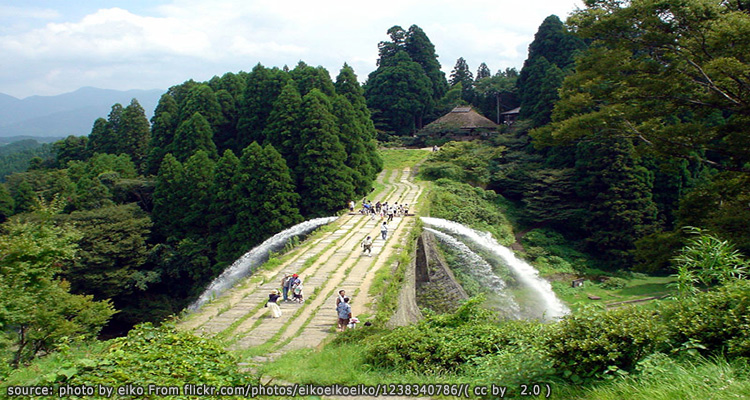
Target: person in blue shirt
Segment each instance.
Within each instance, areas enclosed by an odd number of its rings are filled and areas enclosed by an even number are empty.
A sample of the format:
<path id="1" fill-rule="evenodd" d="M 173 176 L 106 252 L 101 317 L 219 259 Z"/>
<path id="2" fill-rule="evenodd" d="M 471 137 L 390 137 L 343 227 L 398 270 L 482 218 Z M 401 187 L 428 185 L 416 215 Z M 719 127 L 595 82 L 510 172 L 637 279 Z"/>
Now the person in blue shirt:
<path id="1" fill-rule="evenodd" d="M 349 297 L 344 297 L 344 301 L 338 304 L 337 308 L 338 318 L 338 331 L 344 331 L 349 323 L 351 316 L 351 307 L 349 304 Z"/>

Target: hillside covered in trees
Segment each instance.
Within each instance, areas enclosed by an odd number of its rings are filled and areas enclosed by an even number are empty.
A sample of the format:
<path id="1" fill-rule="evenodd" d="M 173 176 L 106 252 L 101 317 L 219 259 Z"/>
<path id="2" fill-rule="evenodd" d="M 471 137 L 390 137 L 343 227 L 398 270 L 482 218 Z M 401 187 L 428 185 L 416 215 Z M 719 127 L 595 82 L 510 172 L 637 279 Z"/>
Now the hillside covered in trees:
<path id="1" fill-rule="evenodd" d="M 345 65 L 334 81 L 323 67 L 310 67 L 301 62 L 293 70 L 257 66 L 247 73 L 229 73 L 206 82 L 189 81 L 171 88 L 161 98 L 150 122 L 136 99 L 126 106 L 114 104 L 108 117 L 96 119 L 89 137 L 69 137 L 54 144 L 54 160 L 8 176 L 6 184 L 0 187 L 0 212 L 8 234 L 40 235 L 39 229 L 54 229 L 66 233 L 55 239 L 62 255 L 47 260 L 41 254 L 13 267 L 20 278 L 28 268 L 44 268 L 50 283 L 74 294 L 92 296 L 91 301 L 108 303 L 117 310 L 107 331 L 115 333 L 141 321 L 157 321 L 181 311 L 207 284 L 239 256 L 277 232 L 309 218 L 332 215 L 369 191 L 373 180 L 382 167 L 374 139 L 375 132 L 363 94 L 353 70 Z M 23 330 L 41 329 L 46 323 L 39 319 L 16 320 L 3 318 L 3 326 L 23 326 Z M 34 350 L 18 350 L 17 360 L 23 361 L 53 345 L 34 343 Z M 19 307 L 13 298 L 3 297 L 3 308 Z M 58 267 L 51 271 L 43 263 L 52 263 Z M 49 228 L 38 220 L 48 220 Z"/>

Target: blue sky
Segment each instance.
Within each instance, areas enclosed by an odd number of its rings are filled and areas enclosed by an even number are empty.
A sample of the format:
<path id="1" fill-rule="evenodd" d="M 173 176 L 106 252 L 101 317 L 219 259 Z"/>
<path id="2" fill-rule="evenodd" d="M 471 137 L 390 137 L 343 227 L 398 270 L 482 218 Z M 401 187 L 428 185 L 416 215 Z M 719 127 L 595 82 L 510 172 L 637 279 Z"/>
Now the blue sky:
<path id="1" fill-rule="evenodd" d="M 164 89 L 189 79 L 203 81 L 228 72 L 248 71 L 258 63 L 269 66 L 295 65 L 301 60 L 312 66 L 323 65 L 334 77 L 345 61 L 354 68 L 362 82 L 375 67 L 378 41 L 388 40 L 386 32 L 393 24 L 406 28 L 415 23 L 422 28 L 434 44 L 444 71 L 448 75 L 459 57 L 464 57 L 474 73 L 481 62 L 486 62 L 493 72 L 510 67 L 520 68 L 527 55 L 527 47 L 544 18 L 554 13 L 564 20 L 583 1 L 577 0 L 527 0 L 522 2 L 505 0 L 382 0 L 377 2 L 353 0 L 278 1 L 236 0 L 88 1 L 0 0 L 0 92 L 20 98 L 36 95 L 56 95 L 88 86 L 110 89 Z"/>

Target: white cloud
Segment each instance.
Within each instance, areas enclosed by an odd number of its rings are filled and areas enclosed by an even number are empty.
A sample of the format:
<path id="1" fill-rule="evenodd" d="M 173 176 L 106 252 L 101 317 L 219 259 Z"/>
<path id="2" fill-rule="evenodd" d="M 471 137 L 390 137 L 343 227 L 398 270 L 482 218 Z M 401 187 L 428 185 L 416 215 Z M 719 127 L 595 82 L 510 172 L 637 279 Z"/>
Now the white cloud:
<path id="1" fill-rule="evenodd" d="M 352 65 L 362 81 L 375 67 L 378 41 L 387 40 L 386 30 L 396 24 L 406 28 L 415 23 L 423 28 L 435 46 L 444 70 L 450 71 L 458 57 L 464 57 L 475 70 L 480 62 L 486 62 L 492 70 L 513 66 L 520 67 L 526 56 L 526 49 L 539 25 L 547 15 L 556 14 L 563 19 L 574 8 L 572 0 L 529 0 L 518 2 L 490 0 L 438 1 L 417 0 L 349 1 L 334 0 L 302 1 L 217 0 L 213 1 L 175 0 L 151 9 L 151 15 L 140 15 L 124 8 L 94 9 L 79 20 L 58 22 L 60 13 L 53 10 L 29 9 L 21 7 L 0 7 L 0 16 L 23 13 L 50 21 L 45 26 L 5 34 L 0 30 L 0 52 L 5 56 L 0 62 L 0 91 L 12 95 L 53 94 L 74 90 L 83 85 L 117 89 L 167 87 L 191 78 L 201 80 L 225 73 L 251 69 L 258 61 L 268 66 L 295 65 L 300 59 L 312 65 L 324 65 L 334 77 L 345 61 Z"/>

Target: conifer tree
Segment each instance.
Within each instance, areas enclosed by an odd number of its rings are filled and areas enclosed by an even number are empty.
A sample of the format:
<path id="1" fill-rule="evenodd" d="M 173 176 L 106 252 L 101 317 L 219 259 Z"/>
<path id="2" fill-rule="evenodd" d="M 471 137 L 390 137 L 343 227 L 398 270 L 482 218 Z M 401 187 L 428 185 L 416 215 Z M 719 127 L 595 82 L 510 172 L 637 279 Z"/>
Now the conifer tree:
<path id="1" fill-rule="evenodd" d="M 490 70 L 486 63 L 482 62 L 478 68 L 477 73 L 474 79 L 478 82 L 482 79 L 491 77 L 492 75 Z"/>
<path id="2" fill-rule="evenodd" d="M 157 174 L 163 158 L 173 142 L 178 124 L 179 114 L 179 109 L 177 103 L 172 95 L 165 93 L 161 97 L 154 112 L 151 122 L 151 132 L 149 148 L 148 168 L 147 172 L 151 174 Z"/>
<path id="3" fill-rule="evenodd" d="M 289 73 L 277 68 L 268 69 L 259 64 L 248 74 L 246 87 L 243 95 L 243 99 L 238 111 L 236 150 L 240 151 L 254 141 L 263 142 L 264 138 L 263 131 L 266 125 L 266 121 L 273 107 L 273 103 L 279 95 L 289 79 Z"/>
<path id="4" fill-rule="evenodd" d="M 551 122 L 552 110 L 559 97 L 558 90 L 561 87 L 565 77 L 563 71 L 554 64 L 548 62 L 545 57 L 541 56 L 530 61 L 524 68 L 527 84 L 521 94 L 521 107 L 520 118 L 533 120 L 533 126 L 539 127 Z"/>
<path id="5" fill-rule="evenodd" d="M 272 145 L 265 145 L 259 161 L 259 188 L 262 203 L 258 213 L 258 222 L 260 231 L 265 233 L 264 239 L 302 221 L 298 206 L 300 197 L 295 190 L 295 185 L 289 169 L 280 153 Z"/>
<path id="6" fill-rule="evenodd" d="M 184 193 L 185 172 L 183 166 L 171 153 L 167 153 L 162 162 L 156 178 L 156 182 L 153 197 L 153 209 L 152 216 L 154 223 L 154 230 L 160 234 L 165 238 L 174 237 L 183 237 L 183 232 L 180 225 L 182 217 L 186 211 L 183 207 L 186 207 Z"/>
<path id="7" fill-rule="evenodd" d="M 423 126 L 423 118 L 429 109 L 432 97 L 432 84 L 420 65 L 411 60 L 406 52 L 400 51 L 387 66 L 382 65 L 369 75 L 365 93 L 368 106 L 373 112 L 373 119 L 385 130 L 393 132 L 398 135 L 409 135 Z"/>
<path id="8" fill-rule="evenodd" d="M 423 30 L 416 25 L 411 25 L 404 40 L 404 49 L 413 61 L 418 63 L 423 69 L 425 73 L 432 83 L 432 88 L 433 104 L 441 99 L 448 90 L 448 86 L 445 75 L 442 71 L 434 46 Z"/>
<path id="9" fill-rule="evenodd" d="M 212 139 L 213 132 L 207 120 L 200 113 L 196 112 L 193 116 L 181 123 L 176 132 L 175 138 L 169 150 L 173 153 L 178 160 L 186 160 L 199 150 L 204 150 L 212 158 L 217 158 L 217 149 Z"/>
<path id="10" fill-rule="evenodd" d="M 346 97 L 357 113 L 357 118 L 363 134 L 362 141 L 365 148 L 365 153 L 368 161 L 370 173 L 367 177 L 371 183 L 382 169 L 382 160 L 377 151 L 376 136 L 376 132 L 366 100 L 364 96 L 364 90 L 359 83 L 353 69 L 345 63 L 337 77 L 335 85 L 337 93 Z"/>
<path id="11" fill-rule="evenodd" d="M 464 59 L 461 56 L 457 61 L 455 66 L 450 75 L 450 85 L 453 86 L 461 82 L 462 86 L 462 98 L 466 103 L 471 104 L 474 99 L 474 79 L 472 74 L 469 69 L 468 65 Z"/>
<path id="12" fill-rule="evenodd" d="M 240 161 L 231 150 L 225 150 L 223 155 L 217 161 L 214 174 L 214 180 L 211 190 L 213 198 L 210 208 L 209 226 L 211 239 L 217 254 L 217 262 L 222 263 L 230 263 L 240 255 L 237 243 L 232 236 L 230 230 L 237 223 L 236 214 L 240 211 L 237 200 L 235 191 L 238 184 Z"/>
<path id="13" fill-rule="evenodd" d="M 270 114 L 264 132 L 265 139 L 264 143 L 272 144 L 283 156 L 290 168 L 296 167 L 297 163 L 297 154 L 295 151 L 296 142 L 299 142 L 300 116 L 300 111 L 302 100 L 294 80 L 290 80 L 286 85 L 274 103 L 273 109 Z"/>
<path id="14" fill-rule="evenodd" d="M 67 162 L 76 160 L 79 161 L 88 159 L 90 156 L 87 150 L 89 137 L 85 136 L 76 136 L 70 135 L 62 140 L 55 142 L 53 145 L 55 156 L 55 163 L 58 168 L 64 168 L 69 163 Z"/>
<path id="15" fill-rule="evenodd" d="M 237 105 L 235 99 L 230 92 L 224 89 L 219 89 L 216 93 L 216 98 L 220 106 L 222 116 L 221 123 L 214 127 L 214 141 L 220 153 L 227 149 L 231 149 L 235 147 L 236 137 L 236 127 L 238 118 L 237 111 Z"/>
<path id="16" fill-rule="evenodd" d="M 89 154 L 100 153 L 106 153 L 115 154 L 115 149 L 116 145 L 115 140 L 115 135 L 108 121 L 103 118 L 99 118 L 94 121 L 91 133 L 89 135 L 89 140 L 87 144 L 87 151 Z"/>
<path id="17" fill-rule="evenodd" d="M 142 171 L 146 171 L 146 163 L 148 150 L 148 146 L 150 139 L 150 129 L 149 122 L 146 116 L 145 111 L 136 99 L 132 99 L 131 103 L 123 110 L 118 139 L 120 143 L 118 153 L 123 153 L 129 155 L 134 164 Z"/>
<path id="18" fill-rule="evenodd" d="M 396 25 L 388 29 L 386 33 L 390 36 L 391 41 L 381 41 L 378 45 L 378 50 L 379 56 L 377 62 L 377 66 L 379 67 L 394 66 L 393 59 L 399 52 L 404 50 L 404 43 L 407 33 L 401 26 Z"/>
<path id="19" fill-rule="evenodd" d="M 326 97 L 318 89 L 314 89 L 303 98 L 301 132 L 302 140 L 299 152 L 299 163 L 297 167 L 298 192 L 301 194 L 302 214 L 308 217 L 316 217 L 327 216 L 344 206 L 348 201 L 354 198 L 354 187 L 352 183 L 352 173 L 350 168 L 346 166 L 346 152 L 339 139 L 339 134 L 335 118 L 330 112 Z"/>
<path id="20" fill-rule="evenodd" d="M 215 92 L 206 84 L 198 84 L 187 91 L 184 103 L 180 110 L 180 124 L 189 119 L 196 113 L 200 113 L 208 122 L 212 129 L 222 125 L 225 121 L 222 113 L 222 109 L 217 99 Z"/>
<path id="21" fill-rule="evenodd" d="M 245 81 L 242 75 L 243 73 L 236 74 L 231 72 L 227 72 L 221 77 L 214 76 L 208 83 L 211 88 L 218 94 L 219 91 L 224 90 L 231 95 L 235 102 L 238 102 L 242 97 L 246 82 Z"/>
<path id="22" fill-rule="evenodd" d="M 517 82 L 521 106 L 520 119 L 531 119 L 536 127 L 546 124 L 551 120 L 551 114 L 555 102 L 559 97 L 557 93 L 562 84 L 563 77 L 572 70 L 576 54 L 585 48 L 585 42 L 568 31 L 557 16 L 551 15 L 544 20 L 535 35 L 534 41 L 529 45 L 529 55 L 521 71 Z"/>
<path id="23" fill-rule="evenodd" d="M 350 102 L 343 96 L 339 95 L 334 98 L 333 105 L 333 115 L 336 117 L 340 133 L 340 140 L 347 154 L 346 165 L 352 169 L 352 178 L 356 193 L 362 196 L 369 191 L 371 182 L 370 178 L 372 174 L 369 157 L 367 157 L 367 150 L 363 139 L 365 138 L 364 128 L 359 122 L 356 112 Z"/>
<path id="24" fill-rule="evenodd" d="M 249 248 L 260 242 L 264 234 L 259 225 L 259 211 L 263 203 L 260 180 L 260 165 L 263 152 L 258 142 L 253 142 L 243 149 L 237 173 L 233 192 L 236 223 L 229 231 L 238 248 Z"/>
<path id="25" fill-rule="evenodd" d="M 290 75 L 297 85 L 299 93 L 303 97 L 313 89 L 317 89 L 327 96 L 333 96 L 335 92 L 335 89 L 329 74 L 325 68 L 321 67 L 312 67 L 300 61 L 296 67 L 290 71 Z"/>
<path id="26" fill-rule="evenodd" d="M 629 252 L 635 248 L 635 241 L 655 231 L 657 208 L 652 198 L 653 177 L 637 160 L 632 142 L 626 138 L 596 138 L 592 141 L 580 142 L 577 147 L 576 168 L 579 177 L 577 191 L 579 196 L 590 205 L 584 227 L 590 234 L 588 241 L 592 249 L 612 262 L 625 265 L 632 259 Z"/>
<path id="27" fill-rule="evenodd" d="M 206 217 L 210 214 L 210 208 L 214 195 L 211 191 L 214 181 L 214 176 L 215 164 L 205 150 L 197 150 L 184 164 L 184 179 L 182 191 L 185 193 L 182 206 L 184 211 L 181 220 L 181 227 L 186 231 L 188 235 L 193 235 L 199 237 L 206 237 L 209 232 L 209 222 Z"/>

